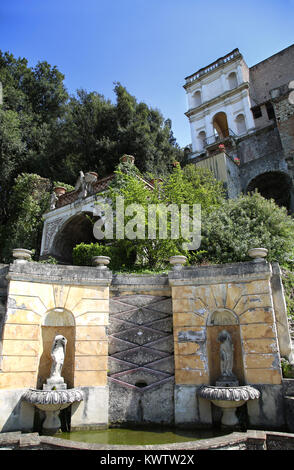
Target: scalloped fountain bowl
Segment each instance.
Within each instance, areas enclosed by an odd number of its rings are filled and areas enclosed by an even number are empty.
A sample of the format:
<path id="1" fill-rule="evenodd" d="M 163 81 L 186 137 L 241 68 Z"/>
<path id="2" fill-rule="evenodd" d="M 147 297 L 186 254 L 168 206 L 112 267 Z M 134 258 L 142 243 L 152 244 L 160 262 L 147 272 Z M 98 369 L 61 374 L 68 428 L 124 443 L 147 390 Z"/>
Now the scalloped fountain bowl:
<path id="1" fill-rule="evenodd" d="M 211 401 L 215 405 L 221 408 L 223 412 L 221 422 L 223 426 L 235 427 L 239 422 L 236 414 L 236 408 L 240 407 L 250 400 L 258 399 L 260 396 L 260 392 L 255 388 L 249 385 L 232 387 L 224 387 L 203 385 L 198 389 L 197 394 L 200 397 Z"/>
<path id="2" fill-rule="evenodd" d="M 23 400 L 35 406 L 39 409 L 45 412 L 46 416 L 42 426 L 44 434 L 49 434 L 56 433 L 60 429 L 61 423 L 59 417 L 59 412 L 72 404 L 83 400 L 83 392 L 75 387 L 71 389 L 59 390 L 50 390 L 28 389 L 22 397 Z"/>

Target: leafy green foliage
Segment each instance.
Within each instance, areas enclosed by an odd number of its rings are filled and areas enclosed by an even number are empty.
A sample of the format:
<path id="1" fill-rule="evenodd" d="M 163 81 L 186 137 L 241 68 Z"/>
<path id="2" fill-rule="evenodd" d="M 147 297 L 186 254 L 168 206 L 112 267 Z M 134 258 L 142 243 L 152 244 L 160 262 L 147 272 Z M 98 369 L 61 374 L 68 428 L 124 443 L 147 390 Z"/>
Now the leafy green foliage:
<path id="1" fill-rule="evenodd" d="M 65 186 L 67 190 L 73 189 L 72 186 L 58 182 L 52 183 L 47 179 L 41 177 L 35 174 L 22 173 L 16 178 L 9 197 L 7 209 L 10 215 L 7 224 L 1 226 L 0 233 L 0 237 L 4 242 L 1 247 L 2 249 L 1 257 L 6 262 L 11 261 L 12 251 L 13 248 L 24 248 L 33 250 L 35 259 L 38 260 L 40 250 L 43 225 L 42 215 L 48 210 L 51 191 L 53 186 Z M 54 263 L 54 259 L 51 259 L 50 263 Z"/>
<path id="2" fill-rule="evenodd" d="M 178 238 L 174 237 L 172 218 L 168 212 L 165 239 L 160 232 L 160 223 L 156 224 L 156 230 L 150 237 L 149 226 L 149 211 L 151 204 L 155 209 L 155 216 L 158 223 L 171 203 L 179 207 L 179 222 L 177 226 L 181 227 L 181 204 L 203 204 L 205 210 L 209 211 L 213 207 L 217 207 L 222 202 L 224 191 L 222 184 L 217 182 L 208 171 L 199 170 L 195 166 L 187 167 L 183 171 L 178 163 L 174 165 L 173 172 L 165 177 L 161 183 L 155 184 L 155 188 L 151 191 L 146 181 L 135 166 L 122 162 L 115 171 L 115 178 L 108 190 L 106 196 L 111 200 L 115 213 L 117 196 L 123 198 L 124 209 L 139 203 L 143 211 L 142 219 L 139 218 L 139 212 L 125 213 L 123 226 L 127 230 L 131 225 L 135 236 L 131 240 L 126 236 L 119 239 L 118 233 L 114 232 L 112 244 L 124 249 L 125 253 L 131 253 L 135 250 L 137 257 L 137 266 L 144 269 L 163 269 L 167 266 L 169 257 L 176 254 L 184 254 L 190 258 L 190 253 L 182 246 L 184 241 L 189 241 L 181 235 L 180 229 Z M 116 229 L 116 217 L 113 224 Z"/>
<path id="3" fill-rule="evenodd" d="M 92 266 L 92 260 L 94 256 L 106 256 L 110 257 L 110 261 L 109 268 L 115 271 L 127 269 L 130 269 L 134 261 L 134 253 L 128 253 L 124 250 L 124 246 L 117 245 L 113 246 L 109 245 L 103 245 L 98 243 L 94 243 L 88 244 L 82 243 L 73 248 L 73 261 L 74 265 L 85 266 Z"/>
<path id="4" fill-rule="evenodd" d="M 257 193 L 251 195 L 241 196 L 236 199 L 227 200 L 215 210 L 202 219 L 202 234 L 201 253 L 194 255 L 198 261 L 208 260 L 213 263 L 221 263 L 236 262 L 250 260 L 247 253 L 250 248 L 257 247 L 263 247 L 268 249 L 267 261 L 278 261 L 281 265 L 293 256 L 294 248 L 294 241 L 293 237 L 294 227 L 294 223 L 293 218 L 288 215 L 286 209 L 277 206 L 274 201 L 265 199 Z"/>
<path id="5" fill-rule="evenodd" d="M 9 202 L 15 178 L 23 172 L 41 176 L 52 182 L 62 179 L 64 183 L 71 184 L 75 181 L 80 170 L 87 171 L 97 171 L 100 177 L 112 173 L 120 158 L 124 153 L 133 154 L 141 171 L 169 172 L 171 163 L 174 159 L 181 160 L 183 153 L 173 137 L 170 120 L 165 120 L 159 111 L 148 107 L 145 103 L 140 103 L 119 83 L 115 84 L 116 103 L 112 103 L 99 93 L 78 90 L 75 96 L 69 96 L 63 83 L 64 75 L 54 66 L 49 65 L 46 61 L 38 62 L 36 66 L 29 67 L 26 58 L 16 58 L 8 52 L 0 52 L 0 80 L 3 86 L 3 103 L 0 107 L 0 226 L 11 224 L 15 215 L 10 209 L 16 210 Z M 0 229 L 0 236 L 6 234 L 5 229 Z M 0 238 L 1 246 L 6 243 L 6 239 Z"/>
<path id="6" fill-rule="evenodd" d="M 4 242 L 2 249 L 2 257 L 6 262 L 11 261 L 12 248 L 23 248 L 35 250 L 37 256 L 39 252 L 43 225 L 42 216 L 45 211 L 48 207 L 50 194 L 49 191 L 50 185 L 49 181 L 34 174 L 20 174 L 16 179 L 10 195 L 8 209 L 11 215 L 7 224 L 1 227 L 1 238 Z"/>

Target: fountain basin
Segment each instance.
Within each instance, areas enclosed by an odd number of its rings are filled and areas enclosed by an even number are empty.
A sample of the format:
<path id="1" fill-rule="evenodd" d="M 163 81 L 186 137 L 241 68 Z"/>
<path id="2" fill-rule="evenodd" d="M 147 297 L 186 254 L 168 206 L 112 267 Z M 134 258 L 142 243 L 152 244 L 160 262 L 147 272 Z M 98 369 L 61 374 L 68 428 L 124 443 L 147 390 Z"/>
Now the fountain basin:
<path id="1" fill-rule="evenodd" d="M 215 405 L 222 409 L 222 415 L 221 424 L 224 426 L 235 427 L 238 423 L 238 419 L 236 415 L 236 408 L 237 408 L 243 405 L 249 400 L 259 399 L 261 393 L 255 388 L 249 385 L 232 387 L 224 387 L 203 385 L 198 389 L 197 394 L 200 397 L 211 401 Z"/>
<path id="2" fill-rule="evenodd" d="M 62 390 L 48 390 L 28 389 L 22 397 L 23 400 L 33 405 L 44 412 L 46 416 L 42 426 L 44 433 L 49 434 L 56 433 L 60 429 L 61 423 L 59 417 L 59 412 L 72 404 L 83 400 L 83 393 L 81 390 L 73 388 L 74 389 Z"/>

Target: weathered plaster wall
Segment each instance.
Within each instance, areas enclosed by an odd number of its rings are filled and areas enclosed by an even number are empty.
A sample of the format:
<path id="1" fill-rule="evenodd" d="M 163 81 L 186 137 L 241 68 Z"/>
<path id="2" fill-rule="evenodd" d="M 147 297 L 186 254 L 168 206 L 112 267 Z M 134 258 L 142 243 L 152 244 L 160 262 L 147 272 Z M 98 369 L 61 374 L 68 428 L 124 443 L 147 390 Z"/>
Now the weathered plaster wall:
<path id="1" fill-rule="evenodd" d="M 189 423 L 210 424 L 213 418 L 210 404 L 205 400 L 195 398 L 197 387 L 203 384 L 211 384 L 212 380 L 209 364 L 209 351 L 211 347 L 208 342 L 207 326 L 213 312 L 231 312 L 235 317 L 238 325 L 243 359 L 243 375 L 234 370 L 239 379 L 244 377 L 244 384 L 264 384 L 264 397 L 271 392 L 275 399 L 275 406 L 271 400 L 271 405 L 267 410 L 261 397 L 260 403 L 251 406 L 262 407 L 262 412 L 255 413 L 256 422 L 265 421 L 280 425 L 282 403 L 280 399 L 282 378 L 279 356 L 279 344 L 270 279 L 272 275 L 271 266 L 266 262 L 256 263 L 251 262 L 226 265 L 206 266 L 199 268 L 187 268 L 179 272 L 171 272 L 168 279 L 172 289 L 174 324 L 175 376 L 176 389 L 175 402 L 175 420 L 177 424 Z M 224 319 L 224 328 L 232 323 Z M 193 404 L 193 411 L 191 407 L 191 399 Z"/>
<path id="2" fill-rule="evenodd" d="M 209 401 L 196 397 L 197 388 L 203 384 L 213 384 L 219 372 L 219 353 L 215 339 L 218 331 L 224 327 L 232 333 L 235 350 L 234 371 L 241 384 L 254 384 L 261 390 L 261 400 L 247 404 L 249 424 L 256 426 L 282 426 L 284 422 L 283 393 L 280 354 L 290 357 L 292 350 L 283 295 L 278 267 L 263 261 L 199 267 L 188 267 L 158 276 L 113 275 L 109 270 L 102 271 L 96 268 L 50 265 L 34 263 L 13 264 L 8 267 L 8 302 L 3 335 L 3 345 L 0 378 L 1 430 L 31 429 L 33 421 L 33 407 L 21 402 L 21 394 L 29 387 L 41 387 L 48 371 L 50 338 L 60 329 L 69 336 L 70 361 L 64 365 L 64 375 L 71 386 L 83 388 L 85 397 L 83 402 L 72 407 L 72 427 L 101 426 L 111 422 L 147 422 L 210 427 L 216 415 Z"/>

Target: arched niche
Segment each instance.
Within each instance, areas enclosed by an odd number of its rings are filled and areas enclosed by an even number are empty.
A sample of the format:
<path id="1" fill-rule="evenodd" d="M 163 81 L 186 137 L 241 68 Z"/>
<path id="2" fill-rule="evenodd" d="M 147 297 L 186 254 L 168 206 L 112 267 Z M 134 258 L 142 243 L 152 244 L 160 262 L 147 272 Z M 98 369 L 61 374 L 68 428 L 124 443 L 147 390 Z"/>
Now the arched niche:
<path id="1" fill-rule="evenodd" d="M 228 309 L 217 309 L 208 316 L 207 323 L 207 350 L 209 371 L 210 383 L 211 385 L 215 385 L 215 383 L 219 378 L 221 374 L 220 365 L 220 344 L 218 340 L 218 335 L 222 330 L 226 330 L 231 336 L 234 347 L 234 355 L 233 372 L 239 381 L 240 386 L 244 383 L 244 367 L 240 332 L 239 317 L 232 311 Z"/>
<path id="2" fill-rule="evenodd" d="M 55 308 L 50 310 L 44 315 L 41 328 L 42 338 L 42 351 L 39 363 L 37 387 L 41 388 L 46 381 L 50 374 L 52 362 L 51 351 L 53 341 L 56 335 L 63 335 L 67 340 L 66 351 L 64 363 L 62 370 L 62 375 L 68 388 L 74 387 L 75 346 L 75 320 L 73 314 L 68 310 L 61 308 Z"/>
<path id="3" fill-rule="evenodd" d="M 197 91 L 193 94 L 193 107 L 196 107 L 201 105 L 202 104 L 202 100 L 201 93 L 199 90 Z"/>
<path id="4" fill-rule="evenodd" d="M 218 309 L 213 312 L 208 316 L 207 325 L 210 326 L 217 326 L 234 325 L 239 324 L 239 319 L 237 315 L 232 311 L 227 309 Z"/>
<path id="5" fill-rule="evenodd" d="M 198 138 L 198 143 L 199 151 L 203 150 L 205 146 L 206 142 L 206 135 L 205 131 L 201 131 L 198 133 L 197 140 Z"/>
<path id="6" fill-rule="evenodd" d="M 238 82 L 236 73 L 235 72 L 231 72 L 228 76 L 227 78 L 228 82 L 229 89 L 231 90 L 237 87 L 238 86 Z"/>
<path id="7" fill-rule="evenodd" d="M 235 120 L 236 124 L 237 131 L 238 135 L 242 135 L 242 134 L 246 133 L 247 129 L 246 130 L 246 125 L 245 118 L 243 114 L 239 114 L 236 118 Z"/>

